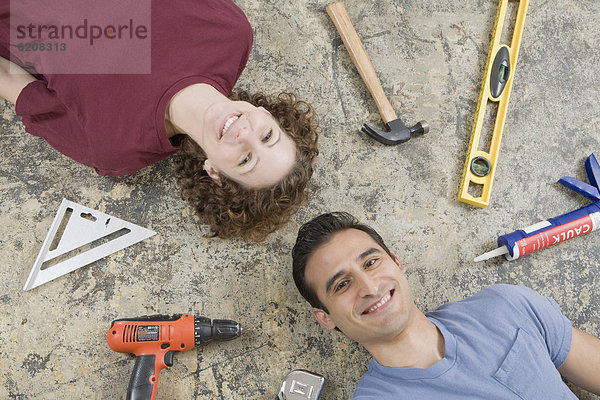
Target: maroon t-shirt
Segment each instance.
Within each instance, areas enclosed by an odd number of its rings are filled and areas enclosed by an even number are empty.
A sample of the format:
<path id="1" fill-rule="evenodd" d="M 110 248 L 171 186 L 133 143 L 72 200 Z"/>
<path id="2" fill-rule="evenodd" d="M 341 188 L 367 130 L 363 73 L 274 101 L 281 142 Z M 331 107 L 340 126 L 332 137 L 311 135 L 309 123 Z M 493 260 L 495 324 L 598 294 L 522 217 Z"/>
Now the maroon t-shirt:
<path id="1" fill-rule="evenodd" d="M 225 95 L 229 95 L 246 64 L 252 43 L 252 29 L 243 12 L 230 0 L 152 0 L 151 19 L 151 74 L 94 75 L 76 74 L 49 74 L 25 87 L 16 101 L 16 113 L 21 116 L 27 132 L 43 138 L 53 147 L 76 161 L 95 168 L 99 175 L 127 175 L 163 159 L 179 150 L 168 141 L 164 122 L 165 110 L 172 96 L 184 87 L 198 83 L 210 84 Z M 9 59 L 9 31 L 8 0 L 0 0 L 0 56 Z"/>

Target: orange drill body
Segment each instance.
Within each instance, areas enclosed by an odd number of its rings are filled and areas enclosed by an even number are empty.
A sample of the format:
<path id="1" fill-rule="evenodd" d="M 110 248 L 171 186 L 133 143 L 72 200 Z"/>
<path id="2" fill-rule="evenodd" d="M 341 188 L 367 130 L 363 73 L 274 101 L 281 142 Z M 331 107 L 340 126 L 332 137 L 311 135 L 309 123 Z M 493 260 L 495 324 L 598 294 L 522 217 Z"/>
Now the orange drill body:
<path id="1" fill-rule="evenodd" d="M 132 353 L 137 356 L 146 354 L 163 355 L 171 350 L 184 351 L 190 350 L 195 346 L 194 341 L 194 316 L 187 314 L 183 314 L 179 319 L 166 321 L 147 321 L 131 319 L 127 320 L 116 320 L 107 334 L 107 341 L 111 349 L 117 352 L 128 353 Z M 153 327 L 157 327 L 158 331 L 154 331 Z"/>
<path id="2" fill-rule="evenodd" d="M 230 340 L 240 336 L 241 328 L 237 322 L 229 320 L 213 320 L 203 317 L 196 317 L 189 314 L 179 314 L 171 316 L 160 315 L 146 316 L 135 318 L 114 320 L 107 334 L 107 342 L 110 348 L 117 352 L 136 354 L 136 361 L 128 389 L 127 400 L 156 399 L 159 372 L 163 369 L 172 366 L 175 352 L 191 350 L 197 345 L 206 344 L 213 340 Z"/>

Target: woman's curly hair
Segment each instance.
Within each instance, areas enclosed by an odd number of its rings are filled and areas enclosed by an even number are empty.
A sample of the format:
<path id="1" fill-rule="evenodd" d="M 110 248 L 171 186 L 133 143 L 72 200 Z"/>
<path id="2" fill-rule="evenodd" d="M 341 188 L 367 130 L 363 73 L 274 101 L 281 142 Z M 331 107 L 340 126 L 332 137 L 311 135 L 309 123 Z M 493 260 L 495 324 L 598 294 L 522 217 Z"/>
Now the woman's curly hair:
<path id="1" fill-rule="evenodd" d="M 182 139 L 180 157 L 176 163 L 176 178 L 180 186 L 181 198 L 188 201 L 198 215 L 211 226 L 212 236 L 227 238 L 239 236 L 246 240 L 260 241 L 287 221 L 295 210 L 307 200 L 308 184 L 313 172 L 312 163 L 317 154 L 318 128 L 317 118 L 311 106 L 291 93 L 282 93 L 276 96 L 268 96 L 262 93 L 251 94 L 241 91 L 232 94 L 229 99 L 245 101 L 268 110 L 296 145 L 296 161 L 287 176 L 280 182 L 273 186 L 259 189 L 247 188 L 221 174 L 219 186 L 202 168 L 207 157 L 201 147 L 187 135 Z"/>

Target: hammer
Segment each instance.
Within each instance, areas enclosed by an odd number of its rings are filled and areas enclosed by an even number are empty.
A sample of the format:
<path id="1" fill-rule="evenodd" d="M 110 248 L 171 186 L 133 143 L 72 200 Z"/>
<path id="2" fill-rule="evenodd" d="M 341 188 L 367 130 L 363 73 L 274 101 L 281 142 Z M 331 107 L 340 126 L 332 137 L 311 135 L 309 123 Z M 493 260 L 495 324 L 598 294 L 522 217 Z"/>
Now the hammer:
<path id="1" fill-rule="evenodd" d="M 429 124 L 425 121 L 420 121 L 409 129 L 398 117 L 385 94 L 371 62 L 351 22 L 344 6 L 343 2 L 335 1 L 325 8 L 339 33 L 352 60 L 373 98 L 381 116 L 386 125 L 388 132 L 377 129 L 367 121 L 363 126 L 362 131 L 381 143 L 388 145 L 395 145 L 409 140 L 413 134 L 418 135 L 429 132 Z"/>

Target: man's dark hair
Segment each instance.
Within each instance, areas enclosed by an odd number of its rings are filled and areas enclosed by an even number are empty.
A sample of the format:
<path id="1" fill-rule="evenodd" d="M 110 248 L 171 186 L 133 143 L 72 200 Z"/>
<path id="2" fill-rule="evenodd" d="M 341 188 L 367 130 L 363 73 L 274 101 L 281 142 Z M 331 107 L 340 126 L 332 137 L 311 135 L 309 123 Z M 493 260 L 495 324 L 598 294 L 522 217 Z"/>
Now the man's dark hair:
<path id="1" fill-rule="evenodd" d="M 309 259 L 317 250 L 320 247 L 330 240 L 335 234 L 350 229 L 355 229 L 360 230 L 368 234 L 390 257 L 395 258 L 394 256 L 384 243 L 382 237 L 372 228 L 364 224 L 360 224 L 358 220 L 350 214 L 346 212 L 334 212 L 323 214 L 314 218 L 299 228 L 297 239 L 292 251 L 293 265 L 293 277 L 297 288 L 302 296 L 310 303 L 312 307 L 321 309 L 328 313 L 328 311 L 318 298 L 315 290 L 308 285 L 305 278 L 305 271 L 306 265 Z"/>

